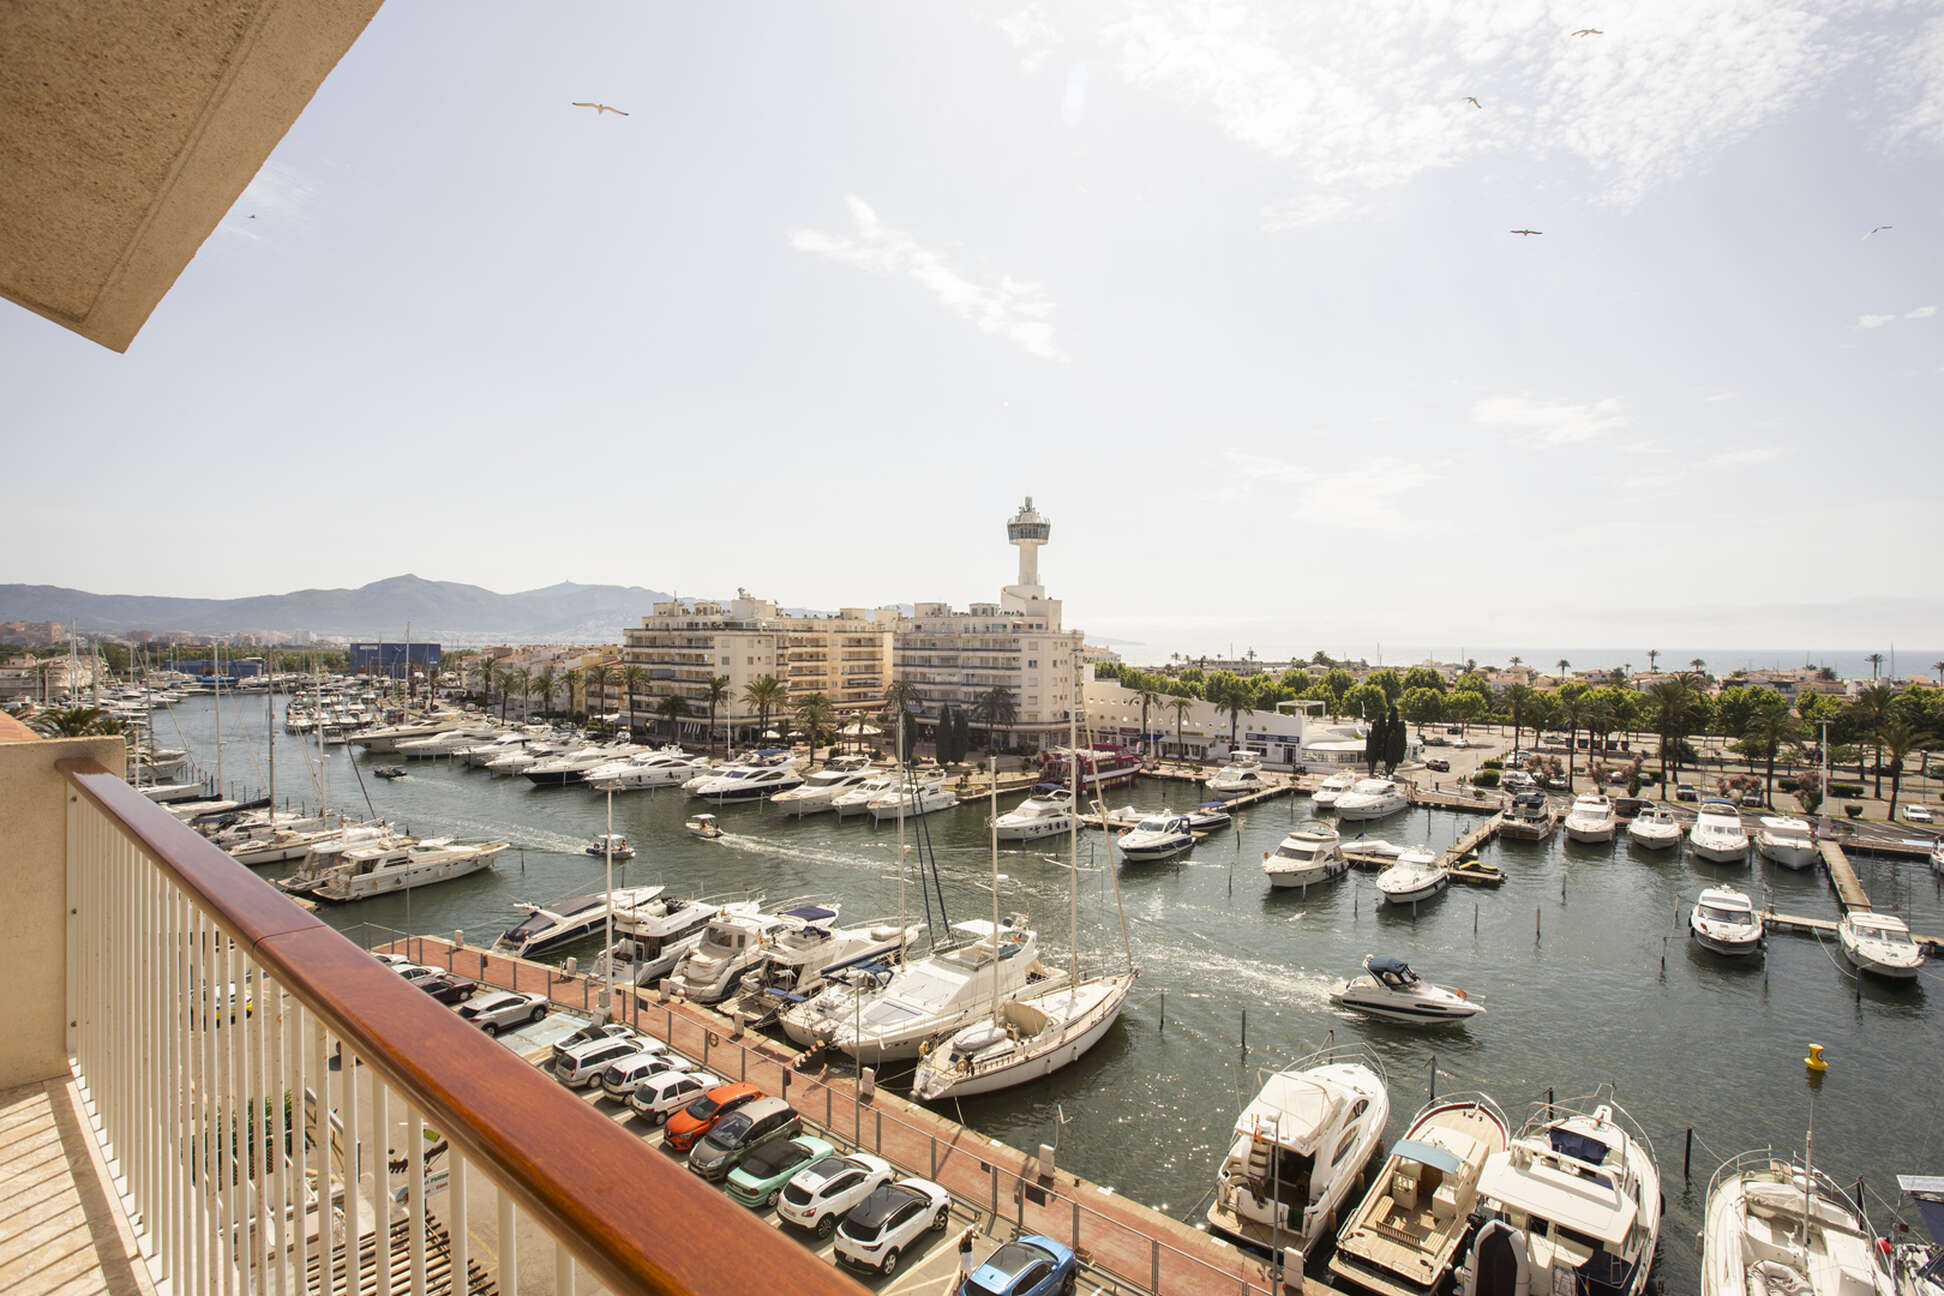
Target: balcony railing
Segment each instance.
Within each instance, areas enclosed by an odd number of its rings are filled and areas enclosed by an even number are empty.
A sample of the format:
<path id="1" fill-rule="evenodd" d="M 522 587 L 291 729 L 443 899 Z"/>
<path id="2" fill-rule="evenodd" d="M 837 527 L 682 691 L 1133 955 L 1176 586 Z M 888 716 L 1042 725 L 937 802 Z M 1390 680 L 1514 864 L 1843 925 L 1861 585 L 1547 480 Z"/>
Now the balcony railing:
<path id="1" fill-rule="evenodd" d="M 572 1292 L 582 1276 L 616 1290 L 717 1296 L 763 1291 L 858 1296 L 856 1283 L 740 1210 L 397 976 L 91 760 L 62 760 L 69 796 L 67 1016 L 72 1067 L 154 1279 L 174 1291 L 230 1293 L 473 1290 Z M 522 1256 L 522 1242 L 545 1247 L 549 1258 Z M 442 1148 L 444 1169 L 427 1169 Z"/>

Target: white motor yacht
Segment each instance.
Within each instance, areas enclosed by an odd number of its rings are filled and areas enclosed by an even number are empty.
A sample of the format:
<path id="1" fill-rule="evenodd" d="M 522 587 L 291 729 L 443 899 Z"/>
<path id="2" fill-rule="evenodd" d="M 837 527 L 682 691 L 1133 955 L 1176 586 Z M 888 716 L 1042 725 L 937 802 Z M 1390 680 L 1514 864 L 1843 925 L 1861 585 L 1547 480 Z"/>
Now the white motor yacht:
<path id="1" fill-rule="evenodd" d="M 945 786 L 945 777 L 941 772 L 880 795 L 868 803 L 868 812 L 876 823 L 899 817 L 901 802 L 903 816 L 908 819 L 959 805 L 959 798 L 953 790 Z"/>
<path id="2" fill-rule="evenodd" d="M 1679 818 L 1665 805 L 1657 805 L 1635 817 L 1627 827 L 1628 842 L 1648 850 L 1661 850 L 1677 845 L 1684 837 L 1684 828 Z"/>
<path id="3" fill-rule="evenodd" d="M 1616 833 L 1617 817 L 1612 801 L 1603 794 L 1592 793 L 1577 796 L 1563 822 L 1563 827 L 1571 840 L 1589 844 L 1610 843 Z"/>
<path id="4" fill-rule="evenodd" d="M 1376 887 L 1385 903 L 1404 906 L 1430 899 L 1446 889 L 1450 880 L 1450 871 L 1435 852 L 1424 846 L 1414 846 L 1407 850 L 1376 878 Z"/>
<path id="5" fill-rule="evenodd" d="M 1128 862 L 1155 862 L 1175 857 L 1191 849 L 1194 844 L 1194 837 L 1185 817 L 1163 810 L 1140 819 L 1134 828 L 1123 831 L 1115 841 L 1123 859 Z"/>
<path id="6" fill-rule="evenodd" d="M 1236 1120 L 1233 1142 L 1217 1172 L 1215 1196 L 1205 1218 L 1216 1231 L 1261 1251 L 1288 1249 L 1307 1256 L 1318 1243 L 1334 1235 L 1336 1214 L 1360 1181 L 1364 1169 L 1380 1146 L 1390 1107 L 1380 1062 L 1364 1049 L 1349 1046 L 1313 1054 L 1272 1075 Z"/>
<path id="7" fill-rule="evenodd" d="M 616 913 L 614 945 L 595 958 L 591 973 L 596 980 L 651 987 L 672 972 L 683 956 L 698 942 L 708 923 L 721 914 L 755 914 L 761 907 L 756 898 L 729 902 L 681 899 L 663 895 Z"/>
<path id="8" fill-rule="evenodd" d="M 760 800 L 801 786 L 805 781 L 790 763 L 785 762 L 753 766 L 737 766 L 718 771 L 717 776 L 702 783 L 690 794 L 698 798 L 719 803 L 730 803 Z"/>
<path id="9" fill-rule="evenodd" d="M 1729 863 L 1746 863 L 1750 837 L 1743 828 L 1739 810 L 1732 802 L 1719 798 L 1707 798 L 1700 803 L 1695 824 L 1689 834 L 1689 846 L 1694 853 L 1711 861 Z"/>
<path id="10" fill-rule="evenodd" d="M 871 775 L 853 787 L 834 796 L 831 807 L 840 819 L 868 814 L 870 803 L 882 796 L 895 792 L 902 781 L 902 775 L 894 770 Z"/>
<path id="11" fill-rule="evenodd" d="M 1207 789 L 1211 796 L 1227 801 L 1262 791 L 1268 786 L 1261 772 L 1261 762 L 1259 754 L 1251 751 L 1241 750 L 1233 753 L 1229 762 L 1206 780 Z"/>
<path id="12" fill-rule="evenodd" d="M 541 762 L 557 758 L 570 750 L 569 745 L 561 741 L 535 739 L 489 759 L 484 766 L 494 776 L 521 774 Z"/>
<path id="13" fill-rule="evenodd" d="M 1762 948 L 1764 939 L 1763 921 L 1747 894 L 1733 887 L 1723 886 L 1705 889 L 1699 895 L 1690 915 L 1690 934 L 1706 949 L 1728 956 L 1747 956 Z"/>
<path id="14" fill-rule="evenodd" d="M 526 914 L 525 918 L 502 934 L 492 946 L 494 952 L 527 958 L 602 929 L 608 919 L 610 908 L 607 893 L 575 897 L 549 906 L 522 903 L 514 906 Z M 665 888 L 659 885 L 616 889 L 613 893 L 612 909 L 617 930 L 621 931 L 624 915 L 653 904 Z"/>
<path id="15" fill-rule="evenodd" d="M 999 841 L 1033 840 L 1067 833 L 1072 830 L 1074 821 L 1071 790 L 1041 787 L 1011 811 L 994 818 L 992 826 Z"/>
<path id="16" fill-rule="evenodd" d="M 484 767 L 500 757 L 522 750 L 527 744 L 535 740 L 535 735 L 522 731 L 500 733 L 489 741 L 480 741 L 455 753 L 455 758 L 472 767 Z"/>
<path id="17" fill-rule="evenodd" d="M 1925 953 L 1913 938 L 1905 922 L 1895 916 L 1862 909 L 1852 909 L 1843 916 L 1838 929 L 1839 942 L 1846 959 L 1860 971 L 1890 979 L 1914 979 L 1926 960 Z"/>
<path id="18" fill-rule="evenodd" d="M 737 993 L 720 1011 L 741 1019 L 746 1026 L 767 1026 L 786 1008 L 822 990 L 829 973 L 871 962 L 887 968 L 900 960 L 921 929 L 916 923 L 901 928 L 894 922 L 881 922 L 840 929 L 832 924 L 838 910 L 830 906 L 802 905 L 781 912 L 762 961 L 742 976 Z"/>
<path id="19" fill-rule="evenodd" d="M 395 754 L 406 759 L 430 759 L 454 756 L 481 743 L 495 739 L 500 733 L 499 728 L 471 726 L 455 728 L 421 738 L 400 740 L 395 746 Z"/>
<path id="20" fill-rule="evenodd" d="M 1231 827 L 1234 818 L 1223 808 L 1223 802 L 1205 802 L 1182 814 L 1192 831 L 1203 835 Z"/>
<path id="21" fill-rule="evenodd" d="M 521 771 L 528 780 L 536 786 L 551 787 L 566 786 L 584 782 L 589 772 L 613 761 L 622 753 L 615 745 L 588 745 L 535 762 Z"/>
<path id="22" fill-rule="evenodd" d="M 805 778 L 801 785 L 775 794 L 770 800 L 775 807 L 798 817 L 833 811 L 836 798 L 845 792 L 855 788 L 878 773 L 874 768 L 853 758 L 837 758 Z"/>
<path id="23" fill-rule="evenodd" d="M 1786 816 L 1766 816 L 1762 818 L 1754 842 L 1760 855 L 1783 867 L 1795 870 L 1809 869 L 1820 857 L 1810 824 L 1802 818 Z"/>
<path id="24" fill-rule="evenodd" d="M 1341 821 L 1367 821 L 1380 819 L 1405 810 L 1409 805 L 1409 799 L 1402 786 L 1395 780 L 1380 778 L 1367 778 L 1358 781 L 1336 799 L 1334 808 Z"/>
<path id="25" fill-rule="evenodd" d="M 1573 1104 L 1541 1106 L 1504 1151 L 1491 1154 L 1480 1177 L 1476 1212 L 1482 1223 L 1456 1276 L 1458 1296 L 1511 1296 L 1515 1293 L 1598 1292 L 1605 1296 L 1639 1296 L 1646 1288 L 1657 1243 L 1662 1211 L 1661 1183 L 1650 1142 L 1608 1093 L 1594 1096 L 1591 1114 L 1576 1112 Z"/>
<path id="26" fill-rule="evenodd" d="M 1507 1149 L 1512 1127 L 1495 1103 L 1481 1095 L 1454 1095 L 1432 1101 L 1415 1115 L 1359 1206 L 1347 1217 L 1330 1262 L 1331 1272 L 1378 1296 L 1435 1296 L 1442 1291 L 1469 1230 L 1480 1178 L 1487 1158 Z"/>
<path id="27" fill-rule="evenodd" d="M 629 791 L 676 786 L 710 769 L 706 758 L 687 753 L 678 747 L 667 747 L 651 752 L 638 753 L 596 767 L 585 772 L 584 783 L 601 790 Z"/>
<path id="28" fill-rule="evenodd" d="M 783 1016 L 785 1031 L 804 1044 L 820 1037 L 865 1065 L 916 1058 L 927 1040 L 966 1024 L 973 1017 L 990 1012 L 994 1004 L 1037 990 L 1050 979 L 1036 957 L 1037 933 L 1025 925 L 1024 915 L 1015 915 L 995 930 L 989 920 L 971 920 L 952 924 L 960 943 L 904 965 L 879 988 L 864 991 L 861 998 L 822 995 Z"/>
<path id="29" fill-rule="evenodd" d="M 1312 796 L 1315 807 L 1327 809 L 1334 807 L 1339 798 L 1354 787 L 1357 781 L 1355 774 L 1346 772 L 1333 774 L 1326 777 Z"/>
<path id="30" fill-rule="evenodd" d="M 1898 1290 L 1868 1220 L 1844 1191 L 1812 1166 L 1795 1164 L 1765 1149 L 1744 1153 L 1721 1166 L 1710 1183 L 1702 1234 L 1700 1296 L 1886 1296 Z"/>
<path id="31" fill-rule="evenodd" d="M 319 899 L 342 903 L 458 879 L 490 867 L 496 857 L 509 847 L 507 841 L 459 844 L 445 840 L 430 840 L 397 847 L 367 846 L 346 852 L 342 863 L 324 874 L 309 893 Z"/>
<path id="32" fill-rule="evenodd" d="M 668 990 L 692 1002 L 714 1005 L 734 992 L 740 979 L 763 958 L 765 941 L 781 920 L 774 914 L 721 914 L 709 922 L 698 941 L 679 962 L 668 980 Z"/>
<path id="33" fill-rule="evenodd" d="M 1544 793 L 1537 791 L 1514 791 L 1511 795 L 1500 826 L 1500 835 L 1507 838 L 1529 841 L 1543 841 L 1551 835 L 1558 818 Z"/>
<path id="34" fill-rule="evenodd" d="M 361 731 L 349 740 L 373 753 L 388 753 L 396 751 L 399 742 L 428 737 L 465 726 L 472 722 L 460 712 L 444 712 L 420 720 L 383 728 L 369 728 Z"/>
<path id="35" fill-rule="evenodd" d="M 1342 851 L 1340 835 L 1334 827 L 1324 821 L 1312 818 L 1298 823 L 1283 840 L 1275 851 L 1264 855 L 1263 868 L 1273 888 L 1301 888 L 1342 877 L 1348 870 L 1349 864 Z"/>
<path id="36" fill-rule="evenodd" d="M 1433 1025 L 1462 1021 L 1487 1011 L 1463 990 L 1436 985 L 1423 980 L 1403 960 L 1387 956 L 1368 956 L 1363 963 L 1367 974 L 1335 984 L 1330 993 L 1332 1003 L 1388 1020 L 1416 1025 Z"/>

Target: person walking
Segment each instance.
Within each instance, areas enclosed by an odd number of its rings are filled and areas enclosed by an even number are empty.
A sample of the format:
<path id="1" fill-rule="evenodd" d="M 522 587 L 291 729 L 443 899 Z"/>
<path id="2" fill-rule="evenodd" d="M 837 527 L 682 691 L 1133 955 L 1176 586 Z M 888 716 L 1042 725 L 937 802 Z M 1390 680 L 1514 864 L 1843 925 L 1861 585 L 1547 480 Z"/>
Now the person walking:
<path id="1" fill-rule="evenodd" d="M 974 1257 L 974 1243 L 976 1232 L 976 1226 L 969 1227 L 961 1234 L 958 1245 L 958 1270 L 959 1278 L 954 1290 L 962 1287 L 977 1267 L 977 1263 Z"/>

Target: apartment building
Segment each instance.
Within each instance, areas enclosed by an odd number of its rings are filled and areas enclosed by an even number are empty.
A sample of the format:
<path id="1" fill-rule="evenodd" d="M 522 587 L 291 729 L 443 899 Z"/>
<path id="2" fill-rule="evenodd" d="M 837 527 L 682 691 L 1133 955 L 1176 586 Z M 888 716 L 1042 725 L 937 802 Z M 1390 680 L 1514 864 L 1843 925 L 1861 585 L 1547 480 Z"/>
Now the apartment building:
<path id="1" fill-rule="evenodd" d="M 733 730 L 756 725 L 760 712 L 744 698 L 750 683 L 770 675 L 785 686 L 784 714 L 812 694 L 822 694 L 840 715 L 876 712 L 890 679 L 897 610 L 845 607 L 833 615 L 791 614 L 740 589 L 736 598 L 725 602 L 660 602 L 639 626 L 625 629 L 621 663 L 642 667 L 648 677 L 637 705 L 637 724 L 650 724 L 667 696 L 682 696 L 692 714 L 683 731 L 698 735 L 707 727 L 709 680 L 716 677 L 726 679 L 727 695 L 716 711 L 716 725 Z M 773 708 L 771 724 L 783 731 Z"/>

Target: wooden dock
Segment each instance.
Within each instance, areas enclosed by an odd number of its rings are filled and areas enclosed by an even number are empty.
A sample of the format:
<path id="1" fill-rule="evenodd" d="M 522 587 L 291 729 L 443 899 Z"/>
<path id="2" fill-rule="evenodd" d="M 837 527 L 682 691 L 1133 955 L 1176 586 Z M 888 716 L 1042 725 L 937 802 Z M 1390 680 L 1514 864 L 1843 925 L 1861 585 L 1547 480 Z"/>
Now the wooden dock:
<path id="1" fill-rule="evenodd" d="M 1460 790 L 1428 789 L 1406 784 L 1411 803 L 1417 807 L 1453 810 L 1458 812 L 1497 815 L 1505 808 L 1505 797 L 1497 791 L 1475 788 Z"/>
<path id="2" fill-rule="evenodd" d="M 1766 931 L 1813 935 L 1831 941 L 1836 939 L 1839 926 L 1837 921 L 1783 913 L 1772 910 L 1763 910 L 1759 912 Z M 1913 933 L 1912 938 L 1930 954 L 1944 953 L 1944 938 Z"/>
<path id="3" fill-rule="evenodd" d="M 1482 824 L 1472 829 L 1459 838 L 1443 855 L 1440 862 L 1447 868 L 1454 868 L 1462 860 L 1497 835 L 1503 822 L 1504 815 L 1501 811 Z"/>
<path id="4" fill-rule="evenodd" d="M 1847 858 L 1843 848 L 1833 841 L 1823 840 L 1816 843 L 1822 860 L 1844 910 L 1870 908 L 1870 901 Z"/>

